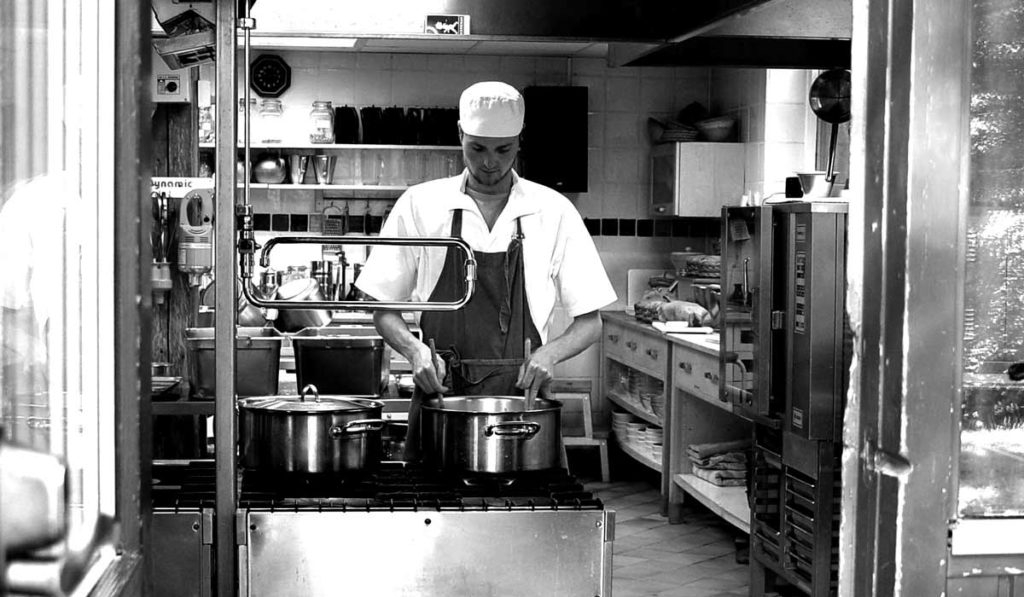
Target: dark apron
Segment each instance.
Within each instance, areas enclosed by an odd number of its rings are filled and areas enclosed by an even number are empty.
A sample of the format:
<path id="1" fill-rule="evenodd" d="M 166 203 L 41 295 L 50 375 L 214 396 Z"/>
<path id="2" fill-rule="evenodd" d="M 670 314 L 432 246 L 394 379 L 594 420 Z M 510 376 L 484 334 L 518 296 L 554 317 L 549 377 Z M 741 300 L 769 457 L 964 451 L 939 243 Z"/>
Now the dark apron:
<path id="1" fill-rule="evenodd" d="M 524 341 L 528 337 L 534 350 L 541 345 L 540 336 L 528 312 L 525 296 L 521 221 L 516 218 L 516 231 L 505 252 L 489 253 L 473 251 L 477 263 L 475 292 L 465 307 L 459 310 L 446 312 L 424 312 L 420 321 L 424 342 L 433 339 L 439 355 L 444 359 L 447 371 L 446 382 L 450 395 L 516 395 L 522 392 L 514 386 L 525 358 Z M 460 252 L 447 249 L 443 270 L 428 301 L 455 301 L 463 294 L 465 285 L 465 266 Z M 409 429 L 406 444 L 406 460 L 418 460 L 420 406 L 425 394 L 418 386 L 414 390 L 409 412 Z M 451 236 L 461 238 L 463 210 L 456 210 L 453 215 Z"/>

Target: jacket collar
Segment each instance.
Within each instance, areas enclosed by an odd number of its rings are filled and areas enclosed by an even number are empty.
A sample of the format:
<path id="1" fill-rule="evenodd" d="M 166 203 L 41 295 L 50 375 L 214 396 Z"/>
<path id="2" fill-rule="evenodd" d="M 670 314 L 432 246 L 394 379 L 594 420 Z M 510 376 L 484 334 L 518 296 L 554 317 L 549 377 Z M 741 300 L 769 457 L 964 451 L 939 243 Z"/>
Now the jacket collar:
<path id="1" fill-rule="evenodd" d="M 532 195 L 524 191 L 524 182 L 513 169 L 512 172 L 513 181 L 509 199 L 501 217 L 514 218 L 540 212 L 540 201 L 536 195 Z M 457 209 L 476 210 L 476 205 L 472 198 L 465 192 L 468 170 L 464 170 L 462 174 L 444 180 L 447 191 L 438 206 L 448 211 Z"/>

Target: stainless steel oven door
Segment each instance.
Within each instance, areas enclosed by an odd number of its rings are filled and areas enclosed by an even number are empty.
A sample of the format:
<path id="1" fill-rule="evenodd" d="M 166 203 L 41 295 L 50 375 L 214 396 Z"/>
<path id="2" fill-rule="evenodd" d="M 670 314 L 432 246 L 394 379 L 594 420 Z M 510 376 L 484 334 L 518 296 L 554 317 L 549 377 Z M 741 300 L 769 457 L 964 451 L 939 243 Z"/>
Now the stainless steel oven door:
<path id="1" fill-rule="evenodd" d="M 499 595 L 506 597 L 549 595 L 592 597 L 611 595 L 612 551 L 614 536 L 614 510 L 515 511 L 325 512 L 306 511 L 276 512 L 248 510 L 238 513 L 245 529 L 239 557 L 239 594 L 243 596 L 414 595 L 422 597 L 462 595 Z"/>

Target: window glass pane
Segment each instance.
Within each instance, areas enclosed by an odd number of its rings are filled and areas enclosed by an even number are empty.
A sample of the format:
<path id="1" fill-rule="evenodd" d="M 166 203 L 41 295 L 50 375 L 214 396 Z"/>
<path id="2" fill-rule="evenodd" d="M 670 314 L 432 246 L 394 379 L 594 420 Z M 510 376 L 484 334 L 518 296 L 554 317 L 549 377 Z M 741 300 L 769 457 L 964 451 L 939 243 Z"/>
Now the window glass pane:
<path id="1" fill-rule="evenodd" d="M 67 471 L 64 483 L 53 483 L 52 491 L 66 491 L 67 500 L 59 510 L 67 532 L 60 535 L 71 549 L 86 542 L 100 512 L 112 513 L 113 434 L 106 431 L 113 422 L 112 301 L 112 176 L 108 171 L 112 162 L 113 62 L 112 7 L 103 2 L 70 0 L 57 1 L 7 0 L 0 3 L 0 260 L 0 414 L 6 442 L 35 455 L 48 455 Z M 0 512 L 3 517 L 28 516 L 27 512 Z M 42 496 L 30 494 L 22 496 L 29 505 Z"/>
<path id="2" fill-rule="evenodd" d="M 1024 76 L 1024 53 L 1019 52 L 1024 34 L 1024 5 L 1012 0 L 976 0 L 974 7 L 974 37 L 971 100 L 970 202 L 967 221 L 964 308 L 964 362 L 959 493 L 959 514 L 964 517 L 1024 516 L 1024 382 L 1011 380 L 1006 370 L 1014 363 L 1024 361 Z"/>

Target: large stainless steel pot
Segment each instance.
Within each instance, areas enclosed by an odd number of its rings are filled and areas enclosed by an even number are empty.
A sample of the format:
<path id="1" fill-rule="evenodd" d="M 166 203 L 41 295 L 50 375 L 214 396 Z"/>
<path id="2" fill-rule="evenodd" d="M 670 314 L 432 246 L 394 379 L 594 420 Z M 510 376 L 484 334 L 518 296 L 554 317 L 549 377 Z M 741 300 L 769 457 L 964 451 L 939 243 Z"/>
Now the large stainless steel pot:
<path id="1" fill-rule="evenodd" d="M 253 397 L 239 400 L 239 431 L 243 467 L 271 472 L 306 473 L 331 473 L 360 471 L 378 466 L 381 455 L 382 410 L 384 405 L 381 401 L 358 397 L 319 395 L 314 386 L 307 386 L 299 396 L 273 396 Z"/>
<path id="2" fill-rule="evenodd" d="M 514 473 L 550 469 L 561 465 L 561 402 L 548 399 L 535 399 L 533 409 L 525 411 L 523 397 L 504 396 L 435 397 L 425 401 L 422 406 L 421 425 L 422 454 L 427 463 L 447 470 L 477 473 Z"/>
<path id="3" fill-rule="evenodd" d="M 276 328 L 280 331 L 290 333 L 297 332 L 305 328 L 313 328 L 325 326 L 331 322 L 332 314 L 329 310 L 288 308 L 279 310 L 275 324 Z M 285 282 L 277 290 L 277 295 L 280 300 L 299 302 L 306 301 L 326 301 L 317 281 L 306 277 Z"/>

